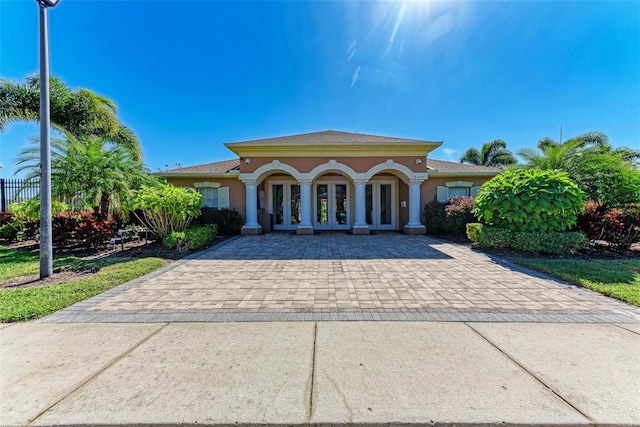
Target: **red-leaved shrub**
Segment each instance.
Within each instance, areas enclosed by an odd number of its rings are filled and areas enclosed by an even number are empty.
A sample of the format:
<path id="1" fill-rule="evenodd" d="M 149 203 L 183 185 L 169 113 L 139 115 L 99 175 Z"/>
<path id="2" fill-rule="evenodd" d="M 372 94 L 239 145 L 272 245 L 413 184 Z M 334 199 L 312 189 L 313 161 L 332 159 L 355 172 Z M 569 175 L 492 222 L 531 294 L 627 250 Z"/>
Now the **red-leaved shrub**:
<path id="1" fill-rule="evenodd" d="M 90 247 L 97 247 L 107 242 L 110 238 L 114 236 L 118 226 L 118 219 L 111 214 L 105 219 L 98 218 L 95 213 L 90 211 L 76 212 L 66 212 L 61 212 L 55 215 L 52 220 L 53 236 L 54 244 L 64 246 L 72 244 L 81 244 Z"/>
<path id="2" fill-rule="evenodd" d="M 466 233 L 466 224 L 477 222 L 476 218 L 471 212 L 474 206 L 474 199 L 470 197 L 461 197 L 457 196 L 451 198 L 445 203 L 441 203 L 434 201 L 425 205 L 425 221 L 428 233 L 436 235 L 447 234 L 464 236 Z"/>
<path id="3" fill-rule="evenodd" d="M 585 205 L 582 214 L 578 216 L 577 228 L 588 236 L 589 240 L 593 242 L 602 241 L 606 241 L 611 249 L 621 252 L 628 250 L 635 243 L 640 242 L 640 207 L 633 207 L 621 209 L 604 209 L 594 202 L 588 201 Z"/>
<path id="4" fill-rule="evenodd" d="M 13 222 L 14 218 L 14 216 L 11 212 L 4 210 L 6 211 L 0 211 L 0 226 Z"/>

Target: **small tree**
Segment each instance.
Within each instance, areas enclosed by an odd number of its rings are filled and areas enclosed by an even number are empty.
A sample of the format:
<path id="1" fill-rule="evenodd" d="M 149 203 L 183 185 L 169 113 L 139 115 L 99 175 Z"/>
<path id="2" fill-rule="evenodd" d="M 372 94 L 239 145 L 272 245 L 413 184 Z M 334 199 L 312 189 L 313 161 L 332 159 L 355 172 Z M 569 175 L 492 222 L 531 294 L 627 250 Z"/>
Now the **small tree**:
<path id="1" fill-rule="evenodd" d="M 160 184 L 154 187 L 144 186 L 135 192 L 126 207 L 134 212 L 135 216 L 158 237 L 162 239 L 174 232 L 179 232 L 185 230 L 193 219 L 201 214 L 202 195 L 193 189 L 176 187 L 170 184 Z"/>
<path id="2" fill-rule="evenodd" d="M 146 169 L 140 161 L 134 159 L 130 151 L 106 139 L 93 136 L 78 139 L 68 132 L 63 131 L 64 138 L 53 138 L 51 142 L 52 152 L 51 157 L 52 195 L 66 201 L 77 197 L 83 209 L 95 209 L 101 218 L 106 218 L 111 207 L 119 210 L 131 190 L 139 188 L 141 184 L 149 183 L 154 179 L 146 173 Z M 23 149 L 16 158 L 17 172 L 27 171 L 27 181 L 40 179 L 40 155 L 39 140 L 33 139 L 31 144 Z"/>
<path id="3" fill-rule="evenodd" d="M 557 173 L 550 171 L 541 171 L 533 169 L 516 169 L 503 172 L 484 184 L 476 197 L 473 212 L 479 220 L 488 224 L 514 231 L 541 231 L 545 232 L 562 231 L 567 229 L 575 224 L 584 203 L 584 195 L 577 185 L 571 181 L 566 173 Z"/>

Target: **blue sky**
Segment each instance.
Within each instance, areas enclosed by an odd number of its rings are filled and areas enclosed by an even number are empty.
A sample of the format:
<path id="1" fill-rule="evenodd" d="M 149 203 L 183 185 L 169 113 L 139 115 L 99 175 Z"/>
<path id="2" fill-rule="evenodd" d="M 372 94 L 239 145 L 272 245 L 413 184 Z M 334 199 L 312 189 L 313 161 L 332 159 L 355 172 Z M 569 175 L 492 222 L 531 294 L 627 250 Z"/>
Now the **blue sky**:
<path id="1" fill-rule="evenodd" d="M 141 142 L 146 164 L 153 170 L 174 164 L 195 165 L 234 157 L 221 143 L 331 129 L 445 142 L 430 157 L 456 161 L 465 149 L 500 137 L 513 150 L 534 146 L 544 135 L 558 139 L 561 124 L 565 138 L 593 130 L 605 131 L 614 144 L 640 148 L 640 1 L 552 2 L 450 2 L 404 1 L 382 2 L 294 1 L 274 2 L 63 0 L 49 12 L 51 71 L 73 88 L 84 87 L 115 100 L 121 121 L 134 130 Z M 0 77 L 20 81 L 38 69 L 38 12 L 35 0 L 1 0 L 0 5 Z M 11 177 L 16 153 L 38 129 L 36 124 L 12 124 L 0 137 L 0 177 Z"/>

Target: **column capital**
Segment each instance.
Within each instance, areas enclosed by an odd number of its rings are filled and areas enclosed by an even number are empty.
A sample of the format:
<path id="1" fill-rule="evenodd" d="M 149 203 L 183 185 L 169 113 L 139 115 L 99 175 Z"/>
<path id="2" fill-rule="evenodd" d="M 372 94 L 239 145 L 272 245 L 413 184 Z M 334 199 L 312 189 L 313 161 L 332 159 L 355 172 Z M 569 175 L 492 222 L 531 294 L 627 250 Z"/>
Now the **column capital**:
<path id="1" fill-rule="evenodd" d="M 354 179 L 353 181 L 354 185 L 359 184 L 366 184 L 370 181 L 367 179 Z"/>
<path id="2" fill-rule="evenodd" d="M 312 179 L 299 179 L 297 180 L 298 184 L 303 185 L 311 185 L 313 181 Z"/>
<path id="3" fill-rule="evenodd" d="M 412 179 L 408 181 L 405 183 L 408 185 L 420 185 L 426 180 L 420 179 Z"/>
<path id="4" fill-rule="evenodd" d="M 248 180 L 242 180 L 242 181 L 246 186 L 255 185 L 257 186 L 260 183 L 256 180 L 254 179 L 250 179 Z"/>

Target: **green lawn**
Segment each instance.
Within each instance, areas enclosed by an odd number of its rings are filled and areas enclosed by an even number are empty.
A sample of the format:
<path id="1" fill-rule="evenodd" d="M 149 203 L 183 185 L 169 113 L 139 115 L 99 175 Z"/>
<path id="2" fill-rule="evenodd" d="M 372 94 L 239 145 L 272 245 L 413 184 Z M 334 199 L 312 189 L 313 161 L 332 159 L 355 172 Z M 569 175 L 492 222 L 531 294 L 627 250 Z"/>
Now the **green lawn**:
<path id="1" fill-rule="evenodd" d="M 123 258 L 105 258 L 97 260 L 84 260 L 69 256 L 54 259 L 54 271 L 83 270 L 97 271 L 97 273 L 59 284 L 10 289 L 0 289 L 0 322 L 11 322 L 28 320 L 42 317 L 82 300 L 92 297 L 113 287 L 127 282 L 157 269 L 165 264 L 164 260 L 157 258 L 143 258 L 139 259 Z M 0 246 L 0 280 L 38 273 L 39 263 L 37 255 L 7 249 Z"/>
<path id="2" fill-rule="evenodd" d="M 601 293 L 640 307 L 640 259 L 603 259 L 595 260 L 573 259 L 552 259 L 530 258 L 515 260 L 516 263 L 551 275 L 569 282 L 583 286 Z"/>
<path id="3" fill-rule="evenodd" d="M 29 275 L 38 273 L 38 256 L 24 251 L 11 250 L 0 246 L 0 280 L 3 280 L 15 277 Z"/>

